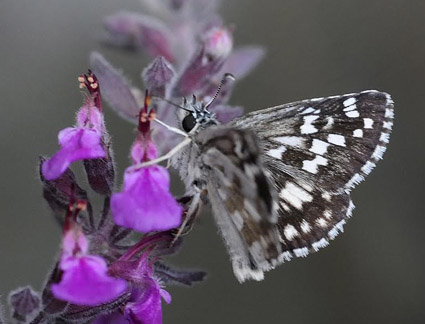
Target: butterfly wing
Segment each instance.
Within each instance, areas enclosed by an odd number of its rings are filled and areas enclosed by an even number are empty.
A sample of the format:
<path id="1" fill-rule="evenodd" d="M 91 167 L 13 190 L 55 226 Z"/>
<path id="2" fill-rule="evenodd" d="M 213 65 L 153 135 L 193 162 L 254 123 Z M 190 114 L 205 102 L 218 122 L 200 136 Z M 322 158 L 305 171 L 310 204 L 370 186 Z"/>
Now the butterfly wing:
<path id="1" fill-rule="evenodd" d="M 231 125 L 241 129 L 250 129 L 258 136 L 260 145 L 264 153 L 263 157 L 265 166 L 270 172 L 279 195 L 278 224 L 282 246 L 281 260 L 288 260 L 295 256 L 305 256 L 310 252 L 325 246 L 341 231 L 354 206 L 349 197 L 350 190 L 369 174 L 386 149 L 393 122 L 393 102 L 388 94 L 375 91 L 366 91 L 361 93 L 302 101 L 253 112 L 235 120 Z"/>
<path id="2" fill-rule="evenodd" d="M 274 267 L 281 252 L 281 248 L 278 231 L 276 226 L 277 218 L 277 209 L 273 207 L 277 199 L 273 188 L 265 173 L 265 169 L 259 157 L 260 152 L 256 137 L 251 131 L 219 126 L 213 126 L 204 130 L 197 135 L 195 141 L 200 150 L 201 164 L 209 170 L 207 178 L 207 186 L 208 194 L 216 220 L 229 252 L 236 277 L 241 282 L 247 279 L 263 280 L 263 272 Z"/>

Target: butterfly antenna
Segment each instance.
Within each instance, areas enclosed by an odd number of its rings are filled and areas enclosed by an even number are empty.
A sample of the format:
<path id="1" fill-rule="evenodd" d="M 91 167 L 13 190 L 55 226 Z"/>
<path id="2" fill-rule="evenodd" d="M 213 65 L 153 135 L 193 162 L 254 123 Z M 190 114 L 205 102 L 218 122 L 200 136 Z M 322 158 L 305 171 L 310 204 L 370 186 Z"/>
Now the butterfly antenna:
<path id="1" fill-rule="evenodd" d="M 219 85 L 215 94 L 209 101 L 205 106 L 206 109 L 211 105 L 218 96 L 223 86 L 226 82 L 230 80 L 234 81 L 236 79 L 233 75 L 229 73 L 225 73 L 219 84 Z"/>
<path id="2" fill-rule="evenodd" d="M 192 111 L 173 102 L 167 99 L 160 97 L 156 96 L 152 96 L 152 98 L 162 100 L 173 106 L 178 108 L 189 112 L 192 113 Z"/>

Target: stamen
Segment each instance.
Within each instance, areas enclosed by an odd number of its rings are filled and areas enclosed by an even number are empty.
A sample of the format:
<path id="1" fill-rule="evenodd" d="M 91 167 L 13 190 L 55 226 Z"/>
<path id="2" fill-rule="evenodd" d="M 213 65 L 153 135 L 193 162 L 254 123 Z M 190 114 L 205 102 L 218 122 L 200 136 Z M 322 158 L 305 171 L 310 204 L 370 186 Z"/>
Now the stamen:
<path id="1" fill-rule="evenodd" d="M 79 82 L 79 87 L 80 89 L 87 88 L 88 91 L 90 95 L 88 99 L 88 101 L 93 103 L 99 110 L 102 110 L 101 103 L 101 99 L 99 85 L 97 78 L 91 71 L 92 70 L 88 70 L 88 74 L 82 74 L 77 78 Z"/>

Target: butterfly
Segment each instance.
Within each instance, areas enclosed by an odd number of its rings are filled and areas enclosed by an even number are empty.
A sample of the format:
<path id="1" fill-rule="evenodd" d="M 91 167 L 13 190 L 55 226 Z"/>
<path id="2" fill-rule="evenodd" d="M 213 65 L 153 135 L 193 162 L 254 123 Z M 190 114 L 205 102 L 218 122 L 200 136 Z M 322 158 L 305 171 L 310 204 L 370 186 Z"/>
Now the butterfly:
<path id="1" fill-rule="evenodd" d="M 217 224 L 228 251 L 236 278 L 241 282 L 249 279 L 262 280 L 265 272 L 295 257 L 303 257 L 328 245 L 343 229 L 347 219 L 351 217 L 354 205 L 350 197 L 350 191 L 370 173 L 386 149 L 393 123 L 393 102 L 389 94 L 373 90 L 357 93 L 299 101 L 251 112 L 222 126 L 208 108 L 214 98 L 207 103 L 194 99 L 190 102 L 184 101 L 180 115 L 181 131 L 187 138 L 167 156 L 171 165 L 178 170 L 186 188 L 185 201 L 187 210 L 185 221 L 187 226 L 198 215 L 204 205 L 210 204 Z"/>

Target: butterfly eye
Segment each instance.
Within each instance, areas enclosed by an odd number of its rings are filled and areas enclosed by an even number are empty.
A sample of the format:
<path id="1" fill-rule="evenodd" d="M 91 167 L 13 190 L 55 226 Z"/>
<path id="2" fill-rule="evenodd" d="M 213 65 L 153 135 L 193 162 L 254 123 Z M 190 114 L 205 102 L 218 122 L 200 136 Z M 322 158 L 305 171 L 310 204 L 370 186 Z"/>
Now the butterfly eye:
<path id="1" fill-rule="evenodd" d="M 195 117 L 191 114 L 189 114 L 183 119 L 182 124 L 183 129 L 187 132 L 189 132 L 195 127 L 196 123 Z"/>

